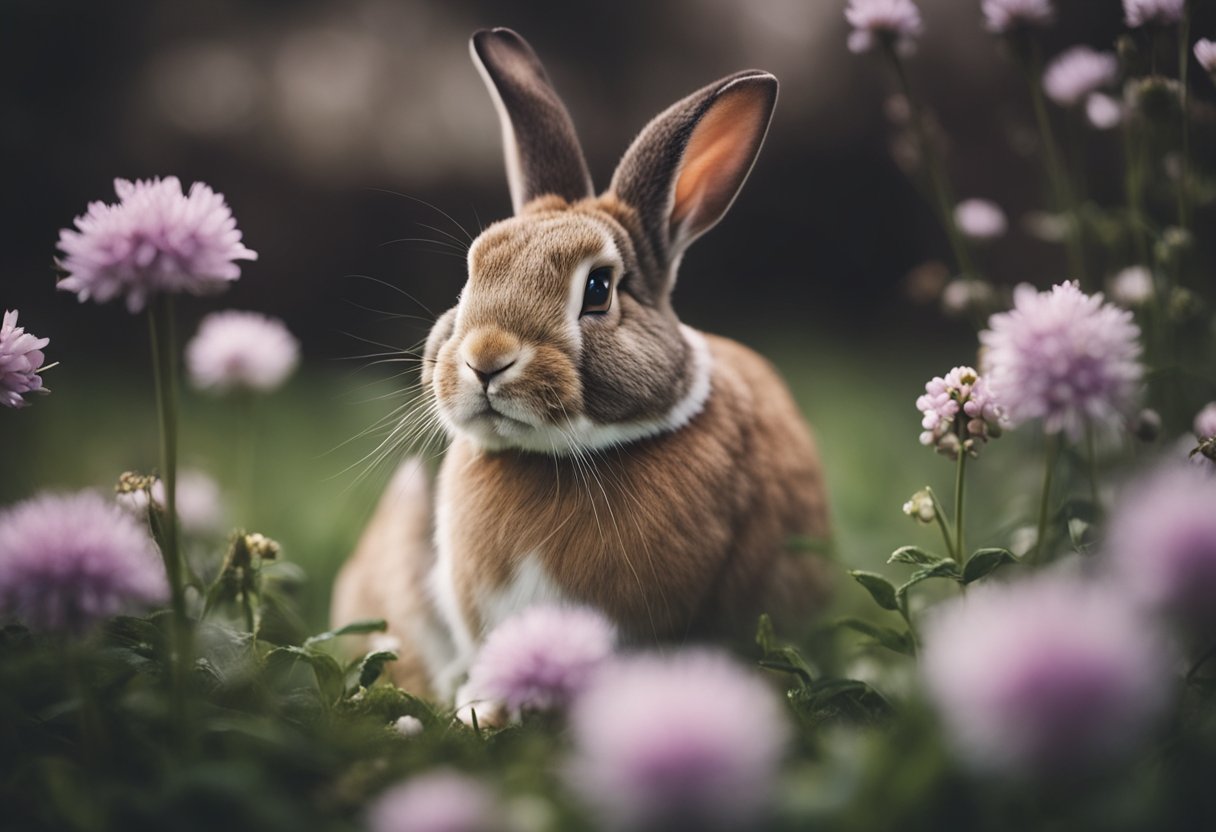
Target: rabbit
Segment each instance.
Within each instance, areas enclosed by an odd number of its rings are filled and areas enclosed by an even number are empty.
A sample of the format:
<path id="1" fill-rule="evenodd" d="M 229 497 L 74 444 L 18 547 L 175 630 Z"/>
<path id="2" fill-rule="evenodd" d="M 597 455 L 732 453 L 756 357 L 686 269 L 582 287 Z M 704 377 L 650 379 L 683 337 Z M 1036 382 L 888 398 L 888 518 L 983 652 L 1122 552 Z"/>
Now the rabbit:
<path id="1" fill-rule="evenodd" d="M 751 635 L 760 611 L 802 622 L 823 603 L 829 588 L 824 565 L 791 545 L 798 536 L 829 537 L 828 503 L 815 441 L 781 378 L 765 359 L 738 343 L 683 326 L 671 305 L 679 261 L 690 243 L 721 220 L 749 174 L 768 129 L 778 90 L 777 78 L 763 71 L 739 71 L 696 91 L 650 121 L 626 152 L 605 192 L 596 195 L 571 119 L 531 47 L 509 28 L 474 33 L 470 51 L 500 116 L 513 215 L 484 229 L 467 251 L 468 278 L 456 305 L 437 319 L 426 342 L 420 380 L 450 441 L 437 478 L 432 517 L 426 477 L 417 459 L 404 462 L 334 588 L 334 622 L 383 615 L 400 646 L 394 680 L 426 695 L 451 700 L 487 632 L 513 613 L 537 603 L 589 605 L 611 618 L 626 644 Z"/>

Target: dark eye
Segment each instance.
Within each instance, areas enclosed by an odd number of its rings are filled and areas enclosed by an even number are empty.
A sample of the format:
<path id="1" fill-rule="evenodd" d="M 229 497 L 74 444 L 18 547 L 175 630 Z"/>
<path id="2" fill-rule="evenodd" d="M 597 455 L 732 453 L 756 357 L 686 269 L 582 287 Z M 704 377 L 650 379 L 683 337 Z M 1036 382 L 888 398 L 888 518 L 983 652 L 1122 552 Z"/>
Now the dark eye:
<path id="1" fill-rule="evenodd" d="M 613 268 L 608 266 L 592 269 L 589 273 L 585 289 L 580 315 L 605 313 L 610 308 L 612 297 L 611 291 Z"/>

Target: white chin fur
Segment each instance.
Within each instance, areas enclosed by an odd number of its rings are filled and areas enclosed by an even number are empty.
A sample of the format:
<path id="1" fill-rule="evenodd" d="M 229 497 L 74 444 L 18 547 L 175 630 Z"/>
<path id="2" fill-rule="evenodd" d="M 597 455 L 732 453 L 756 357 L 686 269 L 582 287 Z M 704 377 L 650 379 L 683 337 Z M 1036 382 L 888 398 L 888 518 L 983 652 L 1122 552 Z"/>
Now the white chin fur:
<path id="1" fill-rule="evenodd" d="M 549 425 L 534 425 L 529 415 L 512 412 L 509 404 L 497 405 L 511 419 L 500 419 L 481 417 L 458 424 L 440 409 L 440 418 L 450 435 L 466 437 L 479 447 L 491 451 L 514 449 L 564 456 L 575 450 L 595 450 L 616 447 L 683 427 L 702 411 L 711 392 L 712 358 L 703 334 L 689 327 L 681 325 L 682 334 L 692 353 L 692 368 L 693 380 L 686 395 L 661 417 L 655 419 L 599 425 L 581 414 L 560 427 Z"/>

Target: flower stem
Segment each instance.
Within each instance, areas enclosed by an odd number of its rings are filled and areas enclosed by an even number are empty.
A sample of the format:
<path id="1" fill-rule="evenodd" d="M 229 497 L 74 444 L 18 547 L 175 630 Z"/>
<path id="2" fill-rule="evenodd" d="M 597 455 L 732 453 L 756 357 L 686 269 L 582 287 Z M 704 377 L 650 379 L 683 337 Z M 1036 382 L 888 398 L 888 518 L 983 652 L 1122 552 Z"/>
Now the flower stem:
<path id="1" fill-rule="evenodd" d="M 1190 212 L 1188 186 L 1189 172 L 1189 101 L 1188 78 L 1189 73 L 1190 3 L 1184 1 L 1178 33 L 1178 49 L 1181 119 L 1181 153 L 1178 190 L 1178 226 L 1185 231 L 1189 230 L 1190 220 Z"/>
<path id="2" fill-rule="evenodd" d="M 165 495 L 165 510 L 162 553 L 171 594 L 173 655 L 171 665 L 174 712 L 179 721 L 184 710 L 184 688 L 190 650 L 176 512 L 177 436 L 177 416 L 178 384 L 173 302 L 171 294 L 160 294 L 149 306 L 149 325 L 161 441 L 161 474 Z"/>
<path id="3" fill-rule="evenodd" d="M 1035 547 L 1030 558 L 1032 563 L 1038 563 L 1043 556 L 1050 502 L 1050 494 L 1054 468 L 1059 453 L 1060 443 L 1058 436 L 1048 435 L 1047 440 L 1046 456 Z"/>
<path id="4" fill-rule="evenodd" d="M 898 80 L 900 89 L 908 103 L 911 121 L 922 160 L 929 177 L 931 189 L 936 200 L 939 219 L 945 229 L 959 272 L 964 279 L 977 279 L 979 275 L 974 266 L 966 243 L 955 221 L 954 214 L 955 200 L 947 178 L 935 151 L 926 128 L 923 112 L 914 94 L 902 62 L 892 44 L 887 44 L 885 50 Z"/>
<path id="5" fill-rule="evenodd" d="M 1088 475 L 1091 494 L 1091 500 L 1096 510 L 1100 507 L 1100 502 L 1097 472 L 1097 464 L 1095 444 L 1095 433 L 1092 423 L 1086 422 L 1086 446 Z"/>
<path id="6" fill-rule="evenodd" d="M 956 561 L 961 572 L 965 566 L 967 556 L 964 541 L 964 515 L 965 473 L 967 454 L 964 450 L 960 449 L 956 471 L 955 494 L 955 532 L 954 536 L 956 551 Z"/>
<path id="7" fill-rule="evenodd" d="M 1087 284 L 1079 207 L 1061 160 L 1061 155 L 1051 123 L 1042 87 L 1042 59 L 1039 46 L 1036 42 L 1032 47 L 1029 70 L 1027 76 L 1035 116 L 1043 146 L 1047 174 L 1059 208 L 1068 215 L 1068 230 L 1066 240 L 1066 248 L 1071 276 L 1079 280 L 1083 289 Z"/>
<path id="8" fill-rule="evenodd" d="M 936 495 L 931 488 L 926 488 L 932 500 L 934 508 L 934 516 L 937 524 L 940 530 L 947 550 L 947 554 L 958 562 L 958 554 L 956 550 L 954 542 L 949 529 L 945 522 L 944 510 Z"/>

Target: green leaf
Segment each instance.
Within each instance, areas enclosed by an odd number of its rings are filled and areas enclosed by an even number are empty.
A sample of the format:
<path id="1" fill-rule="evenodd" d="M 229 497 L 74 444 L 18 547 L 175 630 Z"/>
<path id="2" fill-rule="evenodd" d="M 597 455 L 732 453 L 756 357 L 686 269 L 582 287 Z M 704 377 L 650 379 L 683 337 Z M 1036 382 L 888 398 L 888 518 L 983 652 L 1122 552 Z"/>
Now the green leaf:
<path id="1" fill-rule="evenodd" d="M 353 693 L 360 688 L 369 688 L 381 675 L 386 664 L 398 659 L 397 653 L 389 651 L 374 651 L 367 654 L 354 665 L 347 675 L 347 694 Z"/>
<path id="2" fill-rule="evenodd" d="M 770 617 L 766 614 L 762 614 L 759 619 L 757 628 L 756 641 L 762 652 L 762 657 L 758 664 L 767 669 L 788 673 L 799 678 L 801 686 L 810 685 L 816 673 L 795 648 L 778 643 Z"/>
<path id="3" fill-rule="evenodd" d="M 904 546 L 896 550 L 888 559 L 887 564 L 900 563 L 915 565 L 933 565 L 948 560 L 915 546 Z"/>
<path id="4" fill-rule="evenodd" d="M 343 670 L 331 656 L 322 652 L 302 647 L 288 646 L 276 648 L 266 655 L 266 660 L 268 668 L 289 666 L 301 661 L 309 665 L 313 671 L 318 688 L 324 700 L 330 704 L 338 702 L 345 692 L 345 682 Z"/>
<path id="5" fill-rule="evenodd" d="M 915 656 L 915 649 L 913 640 L 909 632 L 901 632 L 891 628 L 879 626 L 863 619 L 849 617 L 837 620 L 833 625 L 838 628 L 845 628 L 853 630 L 869 637 L 874 644 L 904 655 Z"/>
<path id="6" fill-rule="evenodd" d="M 986 576 L 1004 564 L 1017 563 L 1018 559 L 1009 550 L 1002 548 L 984 548 L 976 551 L 965 565 L 962 578 L 962 583 L 969 584 Z"/>
<path id="7" fill-rule="evenodd" d="M 303 646 L 307 648 L 339 637 L 348 635 L 365 634 L 375 632 L 384 632 L 387 628 L 387 622 L 382 619 L 356 621 L 333 630 L 320 633 L 310 637 L 304 641 Z"/>
<path id="8" fill-rule="evenodd" d="M 854 578 L 862 587 L 866 589 L 877 604 L 885 610 L 895 611 L 899 609 L 894 586 L 882 576 L 872 572 L 857 570 L 850 570 L 848 574 Z"/>
<path id="9" fill-rule="evenodd" d="M 896 598 L 903 598 L 909 589 L 923 581 L 936 578 L 946 578 L 957 581 L 961 581 L 962 577 L 954 560 L 946 559 L 932 566 L 920 569 L 913 573 L 908 580 L 896 590 Z"/>
<path id="10" fill-rule="evenodd" d="M 801 718 L 807 723 L 815 725 L 834 720 L 842 719 L 855 722 L 870 723 L 877 722 L 890 714 L 892 710 L 890 703 L 884 696 L 865 682 L 847 679 L 827 679 L 802 689 L 794 690 L 788 693 L 789 700 Z"/>

